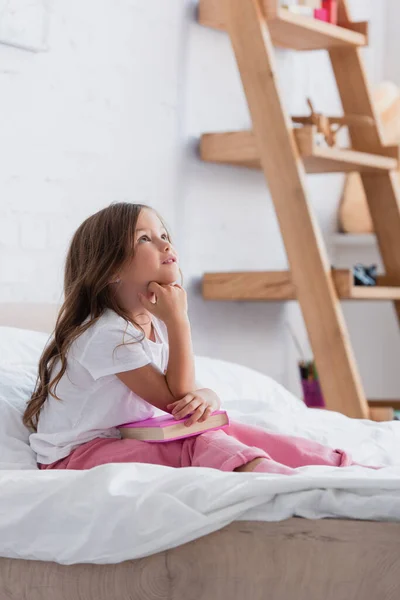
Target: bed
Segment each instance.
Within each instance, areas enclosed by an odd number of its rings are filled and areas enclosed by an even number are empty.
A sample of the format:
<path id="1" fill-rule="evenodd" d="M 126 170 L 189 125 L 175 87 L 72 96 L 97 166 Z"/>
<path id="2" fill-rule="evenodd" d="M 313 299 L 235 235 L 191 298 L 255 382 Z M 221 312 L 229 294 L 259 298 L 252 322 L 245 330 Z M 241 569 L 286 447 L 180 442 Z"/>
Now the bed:
<path id="1" fill-rule="evenodd" d="M 196 356 L 197 379 L 217 390 L 232 418 L 349 449 L 359 463 L 386 465 L 381 471 L 371 471 L 358 467 L 336 469 L 325 467 L 305 467 L 294 478 L 276 475 L 224 473 L 208 469 L 173 469 L 150 465 L 107 465 L 85 472 L 38 471 L 27 441 L 29 433 L 21 425 L 20 416 L 27 393 L 34 383 L 35 363 L 47 337 L 57 312 L 54 305 L 0 305 L 0 557 L 0 600 L 112 600 L 145 599 L 210 600 L 226 598 L 233 600 L 272 598 L 276 600 L 388 600 L 400 597 L 400 422 L 376 423 L 369 421 L 352 421 L 339 414 L 309 409 L 273 380 L 244 367 Z"/>

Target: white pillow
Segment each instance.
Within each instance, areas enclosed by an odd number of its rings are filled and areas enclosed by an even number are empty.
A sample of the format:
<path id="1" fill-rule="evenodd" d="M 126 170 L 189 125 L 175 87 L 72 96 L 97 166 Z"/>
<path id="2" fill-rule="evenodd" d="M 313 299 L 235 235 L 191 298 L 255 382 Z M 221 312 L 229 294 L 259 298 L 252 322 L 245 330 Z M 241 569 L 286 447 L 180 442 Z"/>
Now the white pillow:
<path id="1" fill-rule="evenodd" d="M 6 327 L 0 327 L 0 469 L 37 469 L 36 457 L 29 445 L 29 437 L 30 431 L 22 424 L 22 417 L 26 404 L 30 397 L 35 385 L 39 359 L 48 338 L 47 334 Z"/>
<path id="2" fill-rule="evenodd" d="M 272 378 L 245 366 L 217 359 L 197 356 L 195 361 L 196 371 L 196 379 L 205 387 L 213 389 L 221 399 L 223 407 L 228 411 L 232 419 L 236 419 L 249 424 L 262 424 L 269 427 L 268 416 L 272 414 L 284 414 L 293 413 L 306 409 L 305 404 Z"/>
<path id="3" fill-rule="evenodd" d="M 0 469 L 37 469 L 36 458 L 29 445 L 29 431 L 22 422 L 22 417 L 26 403 L 32 392 L 35 382 L 35 378 L 23 365 L 17 366 L 5 366 L 0 364 Z"/>
<path id="4" fill-rule="evenodd" d="M 4 327 L 0 326 L 0 365 L 9 364 L 18 365 L 22 363 L 37 367 L 40 356 L 49 337 L 49 334 L 40 332 L 9 327 Z"/>

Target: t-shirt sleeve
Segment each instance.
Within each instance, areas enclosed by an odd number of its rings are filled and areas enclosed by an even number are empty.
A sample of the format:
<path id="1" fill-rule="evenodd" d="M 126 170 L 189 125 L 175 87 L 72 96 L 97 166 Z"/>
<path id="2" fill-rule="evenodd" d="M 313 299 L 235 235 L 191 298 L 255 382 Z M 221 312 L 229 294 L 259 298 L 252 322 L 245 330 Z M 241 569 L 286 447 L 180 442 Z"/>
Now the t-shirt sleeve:
<path id="1" fill-rule="evenodd" d="M 95 380 L 101 377 L 140 368 L 150 363 L 151 359 L 147 354 L 141 341 L 142 333 L 138 331 L 138 335 L 133 335 L 117 325 L 114 325 L 109 327 L 105 327 L 97 331 L 90 340 L 80 358 L 79 361 Z"/>

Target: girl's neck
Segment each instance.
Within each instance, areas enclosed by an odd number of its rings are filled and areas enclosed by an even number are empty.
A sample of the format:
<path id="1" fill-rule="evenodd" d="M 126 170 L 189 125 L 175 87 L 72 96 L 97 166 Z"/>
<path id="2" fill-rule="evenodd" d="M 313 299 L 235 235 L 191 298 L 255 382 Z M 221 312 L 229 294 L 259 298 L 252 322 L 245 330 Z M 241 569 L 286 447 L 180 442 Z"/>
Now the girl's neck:
<path id="1" fill-rule="evenodd" d="M 154 340 L 155 336 L 153 331 L 152 320 L 152 316 L 150 312 L 145 309 L 139 300 L 132 302 L 130 297 L 129 302 L 127 301 L 124 302 L 125 299 L 121 298 L 120 301 L 122 300 L 122 308 L 127 311 L 133 321 L 139 325 L 143 330 L 147 338 Z M 148 297 L 150 301 L 154 301 L 154 294 L 150 294 Z"/>
<path id="2" fill-rule="evenodd" d="M 149 312 L 143 308 L 139 311 L 129 313 L 133 321 L 142 328 L 145 334 L 146 338 L 153 339 L 154 335 L 153 329 L 152 316 Z"/>

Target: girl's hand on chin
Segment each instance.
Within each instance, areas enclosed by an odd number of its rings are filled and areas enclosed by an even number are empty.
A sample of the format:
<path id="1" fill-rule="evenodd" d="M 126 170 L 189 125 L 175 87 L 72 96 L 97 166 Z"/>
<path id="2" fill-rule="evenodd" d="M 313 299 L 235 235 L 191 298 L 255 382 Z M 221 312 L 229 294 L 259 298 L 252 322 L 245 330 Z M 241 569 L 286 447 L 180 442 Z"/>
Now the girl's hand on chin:
<path id="1" fill-rule="evenodd" d="M 138 294 L 139 299 L 143 306 L 153 315 L 168 324 L 185 320 L 187 320 L 187 297 L 186 292 L 179 284 L 171 284 L 161 285 L 155 282 L 151 282 L 148 287 L 148 292 L 153 295 L 151 300 L 141 293 Z"/>

